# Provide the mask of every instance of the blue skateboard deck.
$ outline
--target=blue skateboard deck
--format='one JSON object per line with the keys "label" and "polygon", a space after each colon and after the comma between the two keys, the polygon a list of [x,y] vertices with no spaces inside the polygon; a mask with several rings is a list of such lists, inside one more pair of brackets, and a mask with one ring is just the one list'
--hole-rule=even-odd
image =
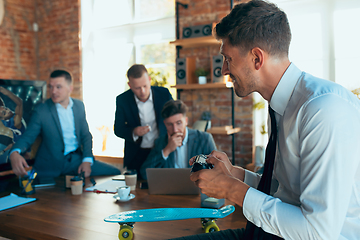
{"label": "blue skateboard deck", "polygon": [[210,218],[212,219],[223,218],[229,215],[235,211],[235,207],[231,205],[228,205],[220,209],[194,208],[170,208],[148,209],[138,210],[122,212],[112,215],[104,219],[105,222],[130,223],[135,222],[149,222],[164,221],[181,220],[197,218]]}
{"label": "blue skateboard deck", "polygon": [[235,211],[235,207],[231,205],[228,205],[220,209],[194,208],[166,208],[150,209],[136,210],[117,213],[110,216],[104,219],[105,222],[120,223],[120,228],[118,236],[120,240],[129,240],[133,239],[133,230],[135,222],[147,222],[166,221],[181,220],[198,218],[202,219],[201,220],[202,227],[205,233],[219,231],[219,227],[216,225],[215,220],[219,218],[223,218],[229,215]]}

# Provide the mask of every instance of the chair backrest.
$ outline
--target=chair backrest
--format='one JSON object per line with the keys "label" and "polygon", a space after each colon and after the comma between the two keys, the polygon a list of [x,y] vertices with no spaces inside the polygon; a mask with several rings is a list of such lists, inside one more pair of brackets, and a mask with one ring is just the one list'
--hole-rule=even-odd
{"label": "chair backrest", "polygon": [[197,130],[206,132],[207,130],[208,129],[209,129],[211,122],[210,120],[199,120],[195,122],[192,127],[193,129],[197,129]]}

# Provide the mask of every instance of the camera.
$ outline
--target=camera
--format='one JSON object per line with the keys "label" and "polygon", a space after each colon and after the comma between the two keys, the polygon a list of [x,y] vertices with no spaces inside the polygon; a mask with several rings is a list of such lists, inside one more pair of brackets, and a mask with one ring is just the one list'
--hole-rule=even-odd
{"label": "camera", "polygon": [[213,165],[206,162],[207,156],[200,154],[195,157],[195,160],[191,170],[191,172],[195,172],[204,169],[212,169],[213,167]]}

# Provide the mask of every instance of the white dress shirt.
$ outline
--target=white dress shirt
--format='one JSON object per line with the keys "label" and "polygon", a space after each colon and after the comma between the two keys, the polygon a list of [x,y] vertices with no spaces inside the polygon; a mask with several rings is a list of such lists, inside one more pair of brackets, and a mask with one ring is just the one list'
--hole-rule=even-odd
{"label": "white dress shirt", "polygon": [[[69,103],[66,109],[59,103],[55,103],[55,104],[59,119],[63,135],[64,143],[65,146],[64,155],[66,155],[71,152],[75,151],[79,146],[79,143],[75,133],[75,124],[73,111],[72,106],[73,108],[73,101],[70,97],[69,102]],[[89,162],[93,165],[93,158],[89,157],[83,158],[83,162]]]}
{"label": "white dress shirt", "polygon": [[[142,148],[153,148],[154,144],[154,142],[157,138],[159,136],[159,132],[157,127],[156,120],[154,105],[152,96],[152,92],[150,89],[150,94],[148,99],[145,103],[141,101],[134,95],[137,106],[139,111],[139,115],[141,123],[141,126],[148,126],[150,127],[150,131],[144,135],[142,136],[142,140],[140,146]],[[134,142],[135,141],[137,140],[139,136],[137,136],[133,135]]]}
{"label": "white dress shirt", "polygon": [[291,64],[282,77],[271,98],[270,105],[277,114],[278,137],[272,185],[276,189],[272,196],[267,195],[255,189],[260,179],[259,175],[246,170],[245,175],[245,182],[253,187],[248,190],[244,199],[243,212],[247,219],[268,232],[287,239],[322,239],[326,240],[335,239],[360,239],[360,102],[354,94],[337,84],[330,81],[319,79],[299,70],[295,65]]}

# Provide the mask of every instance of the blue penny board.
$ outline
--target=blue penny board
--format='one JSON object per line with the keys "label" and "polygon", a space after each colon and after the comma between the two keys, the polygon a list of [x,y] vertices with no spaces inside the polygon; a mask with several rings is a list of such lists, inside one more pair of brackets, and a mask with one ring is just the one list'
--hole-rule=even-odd
{"label": "blue penny board", "polygon": [[130,223],[133,222],[150,222],[165,221],[180,220],[198,218],[222,218],[227,216],[234,212],[235,207],[231,205],[226,206],[219,209],[197,208],[166,208],[150,209],[136,210],[117,213],[110,216],[104,219],[105,222]]}

